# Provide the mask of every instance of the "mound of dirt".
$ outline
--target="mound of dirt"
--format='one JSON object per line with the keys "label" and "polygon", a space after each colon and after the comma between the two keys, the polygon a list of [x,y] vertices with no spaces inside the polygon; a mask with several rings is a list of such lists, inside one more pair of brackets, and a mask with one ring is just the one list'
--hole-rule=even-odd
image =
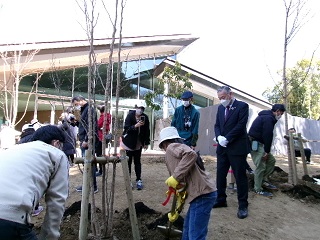
{"label": "mound of dirt", "polygon": [[[158,226],[162,226],[166,227],[168,224],[168,219],[167,214],[163,214],[148,207],[142,202],[136,202],[135,205],[136,212],[139,228],[141,239],[146,239],[161,240],[165,239],[165,236]],[[61,239],[68,240],[74,240],[78,239],[79,220],[80,216],[81,208],[81,201],[77,201],[67,208],[64,215],[63,223],[61,227]],[[127,207],[123,212],[115,211],[114,216],[114,220],[113,231],[114,235],[117,239],[126,240],[132,240],[132,230],[129,215],[129,210]],[[177,229],[182,231],[183,223],[184,219],[180,216],[173,224],[173,228]],[[99,220],[102,220],[101,210],[97,207],[96,212]],[[89,204],[89,211],[91,206]],[[169,239],[175,239],[174,237]]]}
{"label": "mound of dirt", "polygon": [[[218,239],[237,239],[241,240],[254,239],[262,240],[267,239],[281,239],[285,240],[298,239],[318,239],[320,233],[318,221],[320,210],[320,200],[317,195],[320,191],[320,186],[314,182],[315,177],[319,179],[320,167],[320,156],[313,156],[314,165],[308,165],[308,171],[311,177],[303,176],[304,172],[302,164],[297,164],[298,178],[298,185],[294,186],[288,183],[288,162],[286,158],[277,157],[277,165],[269,181],[278,187],[279,191],[274,192],[274,197],[271,199],[258,196],[252,191],[249,192],[249,218],[240,221],[236,215],[238,207],[236,189],[227,189],[228,201],[228,208],[215,209],[211,212],[211,216],[208,228],[207,240]],[[168,173],[163,156],[147,156],[142,159],[144,190],[138,191],[134,188],[132,192],[135,204],[140,235],[142,239],[162,240],[166,238],[158,226],[168,227],[168,221],[167,214],[171,207],[169,203],[166,207],[161,204],[166,197],[167,187],[165,183]],[[66,204],[67,208],[61,226],[61,240],[78,240],[82,195],[74,189],[82,183],[82,175],[78,168],[70,168],[70,194]],[[113,219],[113,240],[129,240],[133,239],[128,207],[128,203],[121,164],[116,167],[116,186]],[[102,215],[102,184],[101,177],[97,177],[99,192],[95,194],[96,216],[100,226],[103,230]],[[216,168],[216,158],[211,156],[203,156],[205,168],[215,180]],[[176,229],[182,230],[183,220],[189,206],[185,206],[178,220],[173,224]],[[36,232],[39,232],[45,214],[44,210],[40,215],[33,217]],[[93,236],[90,224],[88,224],[88,240],[99,239]],[[255,176],[247,174],[251,191],[252,190]],[[249,156],[248,163],[255,169],[251,159]],[[40,204],[45,207],[45,203],[42,198]],[[111,165],[110,173],[113,167]]]}

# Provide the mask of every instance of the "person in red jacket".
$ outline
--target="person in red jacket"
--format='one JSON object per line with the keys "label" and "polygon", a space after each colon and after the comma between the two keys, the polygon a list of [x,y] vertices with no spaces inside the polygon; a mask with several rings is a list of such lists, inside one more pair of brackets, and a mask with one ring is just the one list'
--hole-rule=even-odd
{"label": "person in red jacket", "polygon": [[[98,120],[98,136],[99,140],[98,145],[96,151],[97,156],[102,156],[102,143],[104,140],[103,129],[104,121],[106,121],[106,125],[105,126],[107,135],[110,131],[110,129],[112,118],[111,114],[107,112],[105,112],[105,108],[106,107],[102,106],[99,108],[100,112],[100,116]],[[101,176],[102,174],[102,166],[103,165],[99,164],[99,170],[96,176]]]}

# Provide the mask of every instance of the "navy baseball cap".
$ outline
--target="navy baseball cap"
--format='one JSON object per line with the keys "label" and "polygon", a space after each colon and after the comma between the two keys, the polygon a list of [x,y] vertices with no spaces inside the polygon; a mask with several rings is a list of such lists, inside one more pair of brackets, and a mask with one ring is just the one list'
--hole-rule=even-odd
{"label": "navy baseball cap", "polygon": [[193,93],[190,91],[186,91],[182,94],[181,99],[186,99],[193,98]]}

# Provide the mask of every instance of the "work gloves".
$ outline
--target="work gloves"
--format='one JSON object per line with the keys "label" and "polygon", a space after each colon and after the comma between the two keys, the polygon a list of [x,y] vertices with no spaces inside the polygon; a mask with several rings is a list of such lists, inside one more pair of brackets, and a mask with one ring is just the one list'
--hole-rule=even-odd
{"label": "work gloves", "polygon": [[176,189],[179,183],[173,176],[170,176],[165,182],[168,186],[173,188]]}
{"label": "work gloves", "polygon": [[223,136],[219,135],[217,138],[218,142],[222,147],[226,147],[228,143],[228,140]]}
{"label": "work gloves", "polygon": [[[175,209],[168,213],[168,218],[170,222],[174,222],[178,219],[179,215],[179,214],[182,210],[187,196],[186,188],[186,184],[182,182],[182,183],[178,184],[180,183],[172,176],[171,176],[164,182],[170,187],[172,187],[167,192],[168,197],[167,200],[171,198],[170,197],[171,193],[175,194],[174,200],[172,201],[176,201],[175,205],[176,203]],[[175,189],[176,190],[172,190],[172,188]],[[167,203],[166,201],[165,205]]]}
{"label": "work gloves", "polygon": [[170,222],[174,222],[178,219],[179,215],[179,214],[176,210],[173,215],[170,211],[170,213],[168,213],[168,218]]}

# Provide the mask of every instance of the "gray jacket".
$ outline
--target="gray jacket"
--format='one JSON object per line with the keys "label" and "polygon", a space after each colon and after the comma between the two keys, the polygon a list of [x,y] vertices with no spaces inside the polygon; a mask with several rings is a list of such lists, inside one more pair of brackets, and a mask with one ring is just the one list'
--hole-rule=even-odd
{"label": "gray jacket", "polygon": [[61,222],[65,208],[65,204],[68,194],[69,171],[68,166],[68,161],[65,154],[60,150],[41,141],[36,141],[27,143],[16,145],[6,150],[0,151],[0,197],[0,218],[11,221],[23,224],[29,224],[32,212],[42,196],[45,194],[46,208],[46,214],[42,225],[39,239],[54,240],[58,239],[60,235],[59,231]]}

